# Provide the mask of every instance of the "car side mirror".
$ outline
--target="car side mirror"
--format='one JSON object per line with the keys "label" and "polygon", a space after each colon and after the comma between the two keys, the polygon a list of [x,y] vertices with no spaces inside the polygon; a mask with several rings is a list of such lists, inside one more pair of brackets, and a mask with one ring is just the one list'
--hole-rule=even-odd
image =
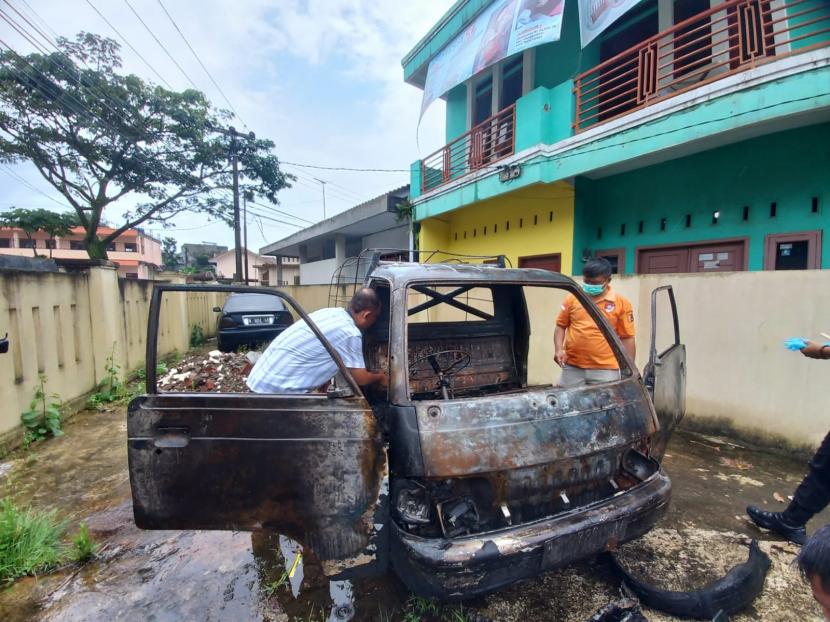
{"label": "car side mirror", "polygon": [[212,312],[216,312],[218,313],[222,311],[222,309],[220,307],[216,306],[214,306],[212,310],[214,311]]}

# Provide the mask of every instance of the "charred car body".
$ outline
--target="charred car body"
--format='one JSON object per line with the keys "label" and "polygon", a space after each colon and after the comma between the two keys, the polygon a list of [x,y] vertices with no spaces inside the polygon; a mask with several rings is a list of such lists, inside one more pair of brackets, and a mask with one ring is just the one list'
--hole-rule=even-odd
{"label": "charred car body", "polygon": [[[656,304],[662,296],[670,309],[669,346],[658,353],[653,328],[649,362],[641,377],[606,321],[571,279],[548,271],[483,265],[382,263],[374,265],[365,281],[383,300],[382,316],[363,338],[367,366],[390,370],[390,389],[361,392],[333,349],[312,325],[340,368],[341,385],[324,394],[293,395],[156,393],[154,358],[160,301],[165,292],[192,290],[192,286],[161,285],[154,291],[148,338],[147,393],[130,403],[128,428],[130,472],[136,524],[150,529],[273,529],[300,541],[322,559],[330,574],[344,576],[384,572],[389,564],[414,593],[443,599],[464,598],[487,592],[617,546],[647,532],[666,511],[672,485],[660,465],[665,446],[685,407],[685,349],[680,340],[672,289],[663,287],[652,295],[652,324],[656,324]],[[574,294],[591,313],[621,365],[620,381],[567,389],[551,384],[552,357],[538,358],[552,334],[557,306],[539,296]],[[289,296],[274,291],[305,320],[305,314]],[[529,308],[541,309],[542,324],[531,323]],[[248,291],[244,289],[203,286],[203,290]],[[550,326],[549,336],[536,326]]]}

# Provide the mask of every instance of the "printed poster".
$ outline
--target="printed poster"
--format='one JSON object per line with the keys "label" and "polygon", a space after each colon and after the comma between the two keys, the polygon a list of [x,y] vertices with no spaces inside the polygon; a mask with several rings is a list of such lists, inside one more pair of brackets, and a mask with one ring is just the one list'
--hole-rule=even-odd
{"label": "printed poster", "polygon": [[579,12],[581,47],[584,48],[610,25],[639,2],[641,0],[579,0]]}
{"label": "printed poster", "polygon": [[459,84],[464,82],[474,75],[509,56],[538,45],[559,40],[561,31],[564,0],[496,0],[431,60],[428,69],[421,109],[421,116],[431,103]]}

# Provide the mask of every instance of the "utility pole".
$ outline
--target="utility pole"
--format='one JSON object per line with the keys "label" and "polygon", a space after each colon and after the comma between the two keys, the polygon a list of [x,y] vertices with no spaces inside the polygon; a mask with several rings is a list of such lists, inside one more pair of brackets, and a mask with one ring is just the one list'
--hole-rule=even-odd
{"label": "utility pole", "polygon": [[[233,185],[232,186],[233,194],[235,261],[235,269],[234,280],[239,281],[248,277],[247,270],[243,273],[239,197],[239,179],[238,160],[240,155],[253,144],[256,139],[254,132],[250,132],[245,138],[249,141],[245,144],[240,143],[237,138],[242,137],[232,125],[228,129],[213,126],[212,130],[232,138],[228,148],[230,161],[232,166]],[[247,263],[247,251],[246,253],[246,265]]]}
{"label": "utility pole", "polygon": [[247,198],[244,194],[243,197],[243,246],[245,250],[244,277],[246,286],[249,284],[249,259],[247,243],[248,240],[247,235]]}
{"label": "utility pole", "polygon": [[315,177],[314,179],[321,184],[322,188],[323,200],[323,220],[327,219],[326,218],[326,183],[328,182],[319,179]]}
{"label": "utility pole", "polygon": [[230,127],[231,137],[231,142],[230,146],[231,154],[231,160],[233,172],[233,197],[234,219],[235,260],[235,268],[234,281],[239,281],[242,277],[242,263],[240,231],[239,189],[238,184],[238,157],[237,150],[236,131],[234,127]]}

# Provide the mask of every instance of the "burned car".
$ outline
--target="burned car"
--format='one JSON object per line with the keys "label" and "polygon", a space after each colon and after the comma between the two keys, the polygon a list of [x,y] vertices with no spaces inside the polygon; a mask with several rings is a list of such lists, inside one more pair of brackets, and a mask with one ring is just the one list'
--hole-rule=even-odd
{"label": "burned car", "polygon": [[[666,512],[672,484],[660,464],[669,438],[685,409],[685,347],[681,344],[672,288],[660,288],[652,294],[652,329],[648,364],[641,375],[600,312],[569,277],[543,270],[506,268],[498,265],[375,262],[364,281],[384,302],[381,317],[363,338],[367,366],[390,371],[389,389],[361,391],[329,342],[310,324],[339,367],[340,384],[326,392],[297,395],[158,393],[155,380],[155,351],[161,296],[182,290],[247,291],[251,288],[157,285],[152,301],[148,334],[147,393],[130,402],[128,417],[128,451],[135,520],[140,528],[155,529],[275,530],[299,541],[319,556],[330,575],[345,578],[393,570],[415,594],[453,600],[482,594],[615,547],[647,532]],[[566,389],[556,385],[552,349],[555,315],[565,295],[574,294],[593,316],[621,365],[619,381]],[[301,318],[308,321],[305,312],[288,295],[272,289]],[[658,353],[657,335],[668,340]]]}

